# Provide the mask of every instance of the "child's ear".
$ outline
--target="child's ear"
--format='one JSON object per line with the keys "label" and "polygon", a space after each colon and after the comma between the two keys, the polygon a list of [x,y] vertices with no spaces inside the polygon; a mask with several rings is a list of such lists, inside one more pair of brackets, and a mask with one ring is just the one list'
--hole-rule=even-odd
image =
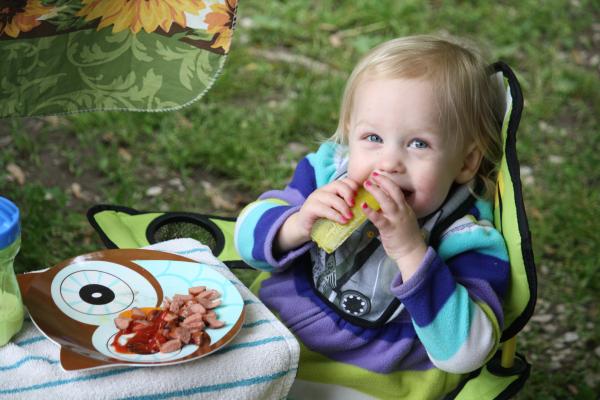
{"label": "child's ear", "polygon": [[483,155],[480,149],[476,146],[475,142],[471,144],[466,146],[464,159],[462,167],[455,178],[455,182],[462,184],[469,182],[476,175],[482,160]]}

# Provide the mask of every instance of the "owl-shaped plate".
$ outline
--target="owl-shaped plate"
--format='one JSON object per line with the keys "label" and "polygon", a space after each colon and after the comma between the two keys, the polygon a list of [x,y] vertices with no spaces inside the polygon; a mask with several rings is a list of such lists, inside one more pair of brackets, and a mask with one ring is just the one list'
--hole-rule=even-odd
{"label": "owl-shaped plate", "polygon": [[[81,370],[119,365],[140,366],[168,365],[190,361],[207,355],[223,347],[240,331],[245,316],[243,299],[233,284],[213,267],[174,254],[156,251],[133,249],[120,249],[95,252],[70,259],[42,272],[18,275],[23,300],[35,325],[51,340],[60,346],[60,360],[63,370]],[[204,286],[221,292],[221,305],[215,309],[218,319],[226,324],[218,329],[205,329],[211,341],[200,346],[192,344],[184,345],[180,350],[168,353],[140,354],[117,352],[112,344],[118,331],[113,321],[121,313],[134,307],[159,307],[165,297],[171,298],[176,294],[187,294],[189,287]]]}

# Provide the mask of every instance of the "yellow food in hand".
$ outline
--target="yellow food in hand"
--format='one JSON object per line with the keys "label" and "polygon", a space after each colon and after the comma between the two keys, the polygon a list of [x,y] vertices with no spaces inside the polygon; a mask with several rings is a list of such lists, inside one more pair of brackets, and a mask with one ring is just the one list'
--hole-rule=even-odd
{"label": "yellow food in hand", "polygon": [[362,205],[365,201],[373,210],[378,210],[380,206],[372,195],[361,187],[359,189],[355,198],[355,204],[351,209],[353,218],[345,224],[341,224],[327,219],[320,219],[314,223],[311,232],[311,238],[317,245],[328,253],[332,253],[336,249],[357,229],[368,219],[362,210]]}

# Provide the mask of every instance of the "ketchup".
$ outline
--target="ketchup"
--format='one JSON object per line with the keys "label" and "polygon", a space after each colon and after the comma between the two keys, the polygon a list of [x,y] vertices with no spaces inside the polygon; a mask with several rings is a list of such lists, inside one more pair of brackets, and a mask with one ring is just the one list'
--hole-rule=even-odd
{"label": "ketchup", "polygon": [[154,309],[149,312],[151,319],[147,319],[151,324],[135,332],[134,336],[130,337],[124,345],[119,342],[120,336],[134,333],[133,328],[136,324],[135,320],[130,323],[127,329],[119,331],[114,338],[112,345],[118,353],[153,354],[160,351],[160,346],[168,340],[162,333],[167,323],[164,319],[168,311],[161,311]]}

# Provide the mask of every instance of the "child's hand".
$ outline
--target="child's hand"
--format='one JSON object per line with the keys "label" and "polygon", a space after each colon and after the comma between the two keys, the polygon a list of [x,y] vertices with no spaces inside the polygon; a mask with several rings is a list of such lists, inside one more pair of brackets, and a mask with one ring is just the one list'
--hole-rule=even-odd
{"label": "child's hand", "polygon": [[308,241],[313,224],[320,218],[325,218],[343,224],[347,223],[353,216],[350,208],[354,205],[354,198],[359,187],[358,183],[349,178],[344,179],[337,180],[325,185],[311,193],[299,211],[297,221],[299,225],[299,229],[306,234]]}
{"label": "child's hand", "polygon": [[364,213],[378,229],[382,243],[387,254],[397,263],[404,281],[408,280],[419,267],[427,250],[427,247],[421,233],[417,219],[412,209],[408,204],[400,187],[391,179],[387,176],[374,172],[363,185],[365,189],[371,193],[378,202],[381,208],[378,212],[370,208],[365,204],[361,205]]}
{"label": "child's hand", "polygon": [[311,193],[297,213],[291,215],[282,226],[276,238],[275,242],[276,252],[283,252],[294,248],[310,240],[310,235],[313,224],[320,218],[326,218],[330,220],[344,224],[348,222],[352,217],[351,208],[354,204],[354,199],[360,184],[346,177],[345,179],[337,180],[325,185]]}

